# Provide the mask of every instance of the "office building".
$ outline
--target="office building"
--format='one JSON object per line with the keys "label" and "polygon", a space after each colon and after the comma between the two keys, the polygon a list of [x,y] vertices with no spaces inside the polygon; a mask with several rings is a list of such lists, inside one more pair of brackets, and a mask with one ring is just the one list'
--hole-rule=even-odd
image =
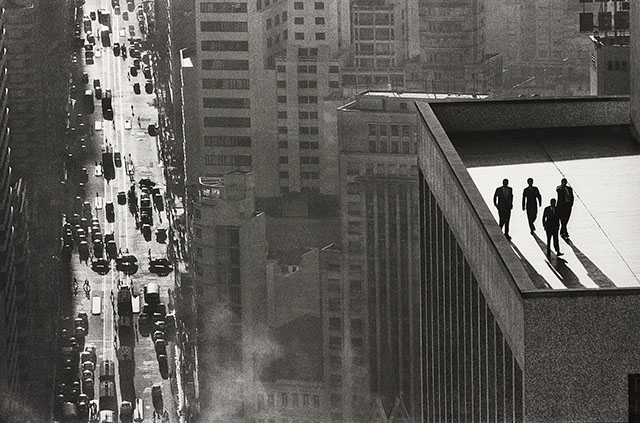
{"label": "office building", "polygon": [[189,217],[189,228],[191,235],[191,273],[197,289],[196,302],[198,321],[198,363],[200,418],[208,422],[224,422],[243,421],[251,414],[259,377],[259,371],[265,352],[261,347],[268,336],[265,269],[266,263],[265,215],[255,211],[253,173],[244,171],[227,172],[222,178],[201,178],[199,195],[192,205],[194,211]]}
{"label": "office building", "polygon": [[406,408],[414,422],[421,422],[421,404],[419,330],[420,321],[419,278],[418,200],[415,111],[412,103],[419,94],[384,92],[366,92],[338,110],[338,128],[340,151],[340,188],[339,193],[343,236],[344,286],[342,295],[343,303],[344,358],[342,364],[343,393],[342,400],[345,404],[344,422],[365,422],[372,411],[372,403],[379,404],[388,419],[397,400]]}
{"label": "office building", "polygon": [[9,123],[12,134],[11,139],[14,167],[22,177],[39,162],[40,153],[39,146],[40,135],[39,126],[32,124],[43,115],[39,68],[33,60],[37,50],[37,14],[38,10],[33,0],[5,0],[4,4],[5,46],[8,57],[6,66],[8,71],[7,85],[11,92],[9,103],[11,114]]}
{"label": "office building", "polygon": [[502,86],[502,56],[498,54],[488,54],[485,50],[485,17],[488,12],[485,8],[483,0],[468,0],[460,2],[443,2],[439,0],[426,0],[418,2],[419,23],[420,57],[419,64],[413,67],[411,79],[419,79],[423,85],[422,89],[427,92],[468,93],[481,93],[492,92]]}
{"label": "office building", "polygon": [[628,95],[630,88],[630,67],[629,60],[630,56],[628,36],[602,36],[594,35],[589,37],[592,43],[591,55],[590,78],[590,95]]}
{"label": "office building", "polygon": [[[12,416],[12,400],[18,392],[19,387],[18,346],[18,310],[16,305],[18,294],[19,284],[24,282],[24,273],[26,269],[21,264],[25,261],[16,255],[24,252],[22,247],[25,240],[24,222],[19,221],[24,218],[24,211],[22,207],[24,199],[23,185],[20,180],[16,181],[12,175],[13,171],[10,165],[11,151],[9,144],[9,139],[7,99],[8,95],[6,86],[7,81],[6,61],[8,57],[4,53],[0,61],[1,76],[0,83],[0,91],[2,95],[0,99],[0,390],[3,398],[9,398],[7,416]],[[0,50],[4,50],[4,39],[0,39]]]}
{"label": "office building", "polygon": [[634,73],[640,69],[640,5],[633,1],[630,5],[630,72],[631,72],[630,83],[631,121],[637,137],[640,129],[640,77]]}
{"label": "office building", "polygon": [[[637,191],[640,145],[631,137],[628,98],[584,98],[473,101],[419,104],[420,221],[423,328],[422,350],[425,421],[638,421],[640,331],[633,318],[640,304],[640,245],[637,238],[629,238],[629,229],[637,226],[640,207],[637,201],[620,202],[616,199]],[[564,176],[573,188],[575,199],[568,231],[572,238],[560,241],[562,256],[548,253],[539,211],[536,232],[531,234],[519,202],[528,176],[539,187],[546,207]],[[509,241],[500,230],[493,201],[494,190],[507,177],[515,193]]]}
{"label": "office building", "polygon": [[406,89],[411,85],[407,78],[407,63],[411,60],[417,60],[419,55],[417,2],[405,0],[360,0],[351,2],[350,28],[351,32],[351,49],[345,59],[346,64],[342,72],[343,91],[348,95],[354,95],[364,90],[381,89],[386,90],[390,89],[397,90]]}

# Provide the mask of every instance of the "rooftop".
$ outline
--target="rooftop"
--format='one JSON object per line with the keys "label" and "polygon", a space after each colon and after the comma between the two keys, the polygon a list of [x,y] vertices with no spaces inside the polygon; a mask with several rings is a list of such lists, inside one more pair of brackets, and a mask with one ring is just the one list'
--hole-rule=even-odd
{"label": "rooftop", "polygon": [[413,100],[449,100],[453,99],[462,100],[466,99],[471,100],[475,100],[488,98],[489,94],[470,94],[448,93],[437,93],[415,92],[384,91],[380,90],[378,91],[366,91],[357,95],[360,96],[383,97]]}
{"label": "rooftop", "polygon": [[[520,129],[511,130],[447,133],[477,187],[497,221],[497,211],[492,203],[493,192],[507,177],[514,192],[514,204],[510,224],[511,246],[537,288],[559,290],[640,287],[640,205],[640,179],[637,174],[640,167],[640,145],[631,137],[628,125],[524,130]],[[568,227],[571,238],[567,241],[560,239],[562,257],[546,258],[546,236],[541,224],[542,208],[538,213],[535,236],[529,233],[526,214],[521,208],[522,194],[528,177],[532,177],[542,196],[543,208],[555,197],[555,188],[565,176],[574,190],[575,201]]]}

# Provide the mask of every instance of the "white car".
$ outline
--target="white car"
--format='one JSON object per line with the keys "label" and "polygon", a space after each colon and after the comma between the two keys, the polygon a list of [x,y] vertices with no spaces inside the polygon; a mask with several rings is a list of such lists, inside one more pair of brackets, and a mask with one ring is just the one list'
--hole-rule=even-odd
{"label": "white car", "polygon": [[125,120],[124,124],[124,128],[128,130],[132,129],[132,125],[131,121],[127,119],[128,120]]}
{"label": "white car", "polygon": [[120,29],[119,34],[120,37],[126,37],[126,31],[123,27],[123,29]]}
{"label": "white car", "polygon": [[99,196],[96,196],[94,200],[94,208],[97,210],[101,210],[103,207],[103,198]]}
{"label": "white car", "polygon": [[95,57],[97,58],[101,57],[102,54],[101,49],[102,48],[96,48],[94,51]]}
{"label": "white car", "polygon": [[102,166],[101,164],[97,164],[95,167],[94,172],[94,176],[99,177],[103,176],[103,171]]}

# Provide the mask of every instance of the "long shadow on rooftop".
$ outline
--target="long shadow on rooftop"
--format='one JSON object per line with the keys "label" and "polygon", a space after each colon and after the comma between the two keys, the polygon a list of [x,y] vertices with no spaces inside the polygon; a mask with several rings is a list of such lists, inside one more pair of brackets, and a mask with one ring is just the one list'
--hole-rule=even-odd
{"label": "long shadow on rooftop", "polygon": [[569,239],[566,240],[566,242],[572,249],[574,253],[585,269],[590,277],[595,283],[601,287],[616,287],[616,285],[612,282],[610,278],[605,275],[595,263],[594,263]]}
{"label": "long shadow on rooftop", "polygon": [[628,126],[561,128],[453,133],[448,134],[461,158],[467,167],[475,167],[520,164],[549,162],[554,161],[573,160],[640,155],[640,145],[634,140],[630,134]]}
{"label": "long shadow on rooftop", "polygon": [[543,276],[539,274],[536,270],[526,258],[526,257],[518,248],[513,242],[509,242],[511,246],[514,250],[523,264],[534,285],[538,289],[549,289],[551,288]]}
{"label": "long shadow on rooftop", "polygon": [[[548,257],[547,264],[551,270],[555,273],[565,286],[570,289],[574,288],[584,288],[576,274],[567,265],[567,261],[555,255],[551,256],[556,258]],[[542,251],[546,256],[547,244],[534,233],[534,238]]]}

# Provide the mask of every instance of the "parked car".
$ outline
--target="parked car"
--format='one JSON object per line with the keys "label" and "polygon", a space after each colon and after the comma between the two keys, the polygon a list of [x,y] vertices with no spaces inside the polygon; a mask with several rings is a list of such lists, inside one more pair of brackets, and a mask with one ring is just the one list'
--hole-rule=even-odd
{"label": "parked car", "polygon": [[113,51],[115,56],[119,56],[120,54],[120,44],[118,42],[114,42],[116,43],[113,43]]}
{"label": "parked car", "polygon": [[89,80],[88,73],[84,72],[83,73],[81,79],[82,83],[87,84]]}
{"label": "parked car", "polygon": [[108,201],[110,202],[106,202],[105,206],[105,210],[106,218],[109,223],[113,223],[115,219],[114,206],[113,202]]}
{"label": "parked car", "polygon": [[127,200],[126,198],[126,194],[124,191],[120,191],[117,195],[118,204],[121,205],[126,205]]}
{"label": "parked car", "polygon": [[131,66],[130,69],[130,74],[132,77],[136,77],[138,74],[138,70],[135,66]]}
{"label": "parked car", "polygon": [[125,12],[122,12],[122,16],[123,20],[127,21],[129,20],[129,16],[127,11],[123,11]]}
{"label": "parked car", "polygon": [[129,35],[132,37],[136,36],[135,35],[135,29],[134,25],[129,25],[128,27]]}
{"label": "parked car", "polygon": [[156,412],[161,414],[164,410],[162,391],[162,389],[160,385],[153,385],[151,395],[152,393],[152,401],[154,409]]}
{"label": "parked car", "polygon": [[133,89],[135,94],[141,94],[141,90],[140,85],[139,83],[134,83],[133,85]]}
{"label": "parked car", "polygon": [[91,11],[90,14],[90,19],[94,21],[96,20],[96,13],[95,11]]}
{"label": "parked car", "polygon": [[128,119],[126,119],[124,123],[124,127],[127,131],[128,130],[132,129],[132,124],[130,120]]}
{"label": "parked car", "polygon": [[153,84],[151,81],[147,81],[145,84],[145,92],[148,94],[152,94],[153,92]]}

